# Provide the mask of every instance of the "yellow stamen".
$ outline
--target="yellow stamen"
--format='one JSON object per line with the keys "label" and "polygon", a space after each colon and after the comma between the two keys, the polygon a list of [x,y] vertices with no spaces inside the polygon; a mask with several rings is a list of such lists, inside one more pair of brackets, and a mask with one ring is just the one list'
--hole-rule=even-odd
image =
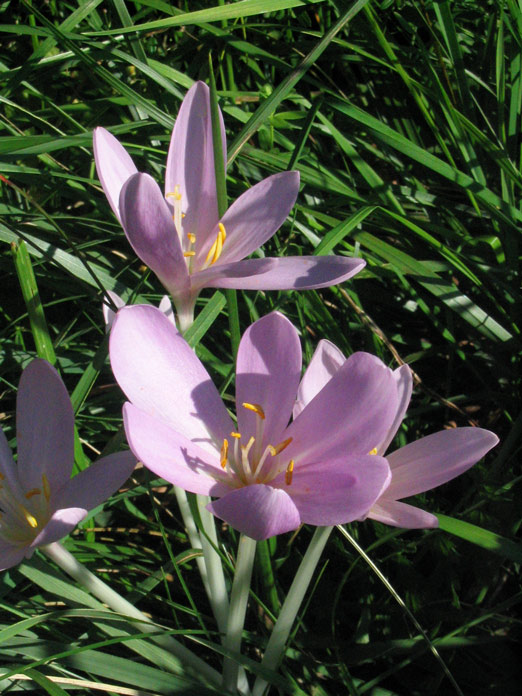
{"label": "yellow stamen", "polygon": [[188,233],[187,236],[188,240],[190,243],[191,244],[195,244],[196,240],[196,235],[195,235],[192,233]]}
{"label": "yellow stamen", "polygon": [[290,485],[292,481],[293,472],[294,466],[294,460],[290,460],[285,473],[285,481],[286,485]]}
{"label": "yellow stamen", "polygon": [[213,265],[219,258],[222,252],[223,247],[226,237],[226,231],[224,225],[220,222],[218,225],[218,232],[216,240],[211,247],[207,255],[204,265]]}
{"label": "yellow stamen", "polygon": [[35,517],[24,508],[22,508],[23,510],[24,515],[29,525],[34,529],[38,528],[38,523]]}
{"label": "yellow stamen", "polygon": [[185,257],[191,257],[195,256],[195,251],[187,251],[183,253],[184,258]]}
{"label": "yellow stamen", "polygon": [[275,456],[281,452],[292,442],[293,438],[292,439],[291,437],[286,439],[274,447],[275,446],[269,445],[268,448],[269,451],[272,456]]}
{"label": "yellow stamen", "polygon": [[377,453],[377,449],[376,447],[372,449],[369,453],[369,455],[376,455]]}
{"label": "yellow stamen", "polygon": [[234,438],[239,439],[241,438],[241,434],[238,432],[231,432],[230,435]]}
{"label": "yellow stamen", "polygon": [[50,496],[50,487],[48,479],[45,473],[42,474],[42,479],[44,496],[47,502],[49,502]]}
{"label": "yellow stamen", "polygon": [[29,499],[37,495],[41,494],[41,490],[39,488],[35,488],[33,489],[32,489],[25,494],[26,499]]}
{"label": "yellow stamen", "polygon": [[227,455],[228,457],[228,441],[225,437],[221,450],[221,458],[220,462],[223,469],[225,469],[228,462]]}
{"label": "yellow stamen", "polygon": [[181,200],[182,197],[179,189],[179,185],[175,185],[174,192],[170,192],[166,194],[167,199],[168,198],[173,198],[178,201]]}
{"label": "yellow stamen", "polygon": [[246,409],[254,412],[263,420],[265,419],[265,415],[263,410],[261,406],[258,404],[253,404],[245,402],[241,404]]}

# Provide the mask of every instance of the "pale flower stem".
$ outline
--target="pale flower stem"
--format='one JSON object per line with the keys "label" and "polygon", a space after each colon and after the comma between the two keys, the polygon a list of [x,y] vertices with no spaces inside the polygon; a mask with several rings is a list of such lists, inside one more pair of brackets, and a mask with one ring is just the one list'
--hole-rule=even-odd
{"label": "pale flower stem", "polygon": [[[191,547],[196,550],[200,550],[204,553],[202,546],[202,540],[200,536],[199,531],[193,517],[187,498],[186,491],[177,486],[173,486],[174,491],[187,533]],[[212,606],[212,595],[208,577],[206,558],[204,555],[196,557],[197,566],[207,595]]]}
{"label": "pale flower stem", "polygon": [[[247,536],[242,534],[239,541],[237,558],[234,579],[232,587],[227,629],[224,647],[231,652],[239,653],[241,648],[241,642],[250,587],[251,578],[256,547],[256,541]],[[223,670],[223,686],[227,691],[235,692],[238,681],[239,664],[232,658],[225,658]]]}
{"label": "pale flower stem", "polygon": [[[198,508],[204,533],[200,535],[202,547],[208,574],[208,579],[210,591],[209,598],[214,616],[218,625],[218,629],[222,635],[222,642],[225,643],[229,610],[228,596],[221,558],[216,550],[218,543],[215,524],[215,517],[205,507],[210,501],[209,496],[197,495]],[[248,695],[250,690],[244,668],[240,666],[237,687],[241,694]]]}
{"label": "pale flower stem", "polygon": [[[317,527],[305,555],[302,560],[280,612],[267,645],[261,664],[261,666],[274,671],[278,665],[290,632],[323,550],[333,528],[329,527]],[[254,685],[252,696],[262,696],[268,683],[259,676]]]}
{"label": "pale flower stem", "polygon": [[179,330],[181,334],[185,334],[186,332],[194,322],[194,318],[195,300],[177,304],[181,305],[178,307],[173,296],[173,302],[175,307],[177,324]]}
{"label": "pale flower stem", "polygon": [[[59,543],[59,542],[55,542],[39,548],[64,571],[104,604],[117,613],[139,620],[139,629],[143,632],[158,632],[158,627],[138,609],[92,573]],[[201,659],[171,636],[163,635],[157,635],[150,638],[156,643],[178,659],[191,674],[213,684],[219,684],[222,676]]]}
{"label": "pale flower stem", "polygon": [[205,562],[208,582],[208,595],[219,630],[223,635],[226,633],[229,607],[228,597],[221,558],[215,549],[218,544],[214,516],[205,507],[210,501],[209,496],[197,495],[197,502],[204,533],[200,535],[201,545]]}

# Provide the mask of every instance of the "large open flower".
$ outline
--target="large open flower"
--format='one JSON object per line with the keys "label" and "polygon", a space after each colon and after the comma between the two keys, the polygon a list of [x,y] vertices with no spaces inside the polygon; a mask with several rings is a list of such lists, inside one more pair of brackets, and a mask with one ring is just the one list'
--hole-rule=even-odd
{"label": "large open flower", "polygon": [[[497,436],[490,431],[476,427],[461,427],[441,431],[422,438],[386,455],[392,474],[392,481],[369,511],[368,517],[392,526],[411,528],[425,528],[439,526],[435,515],[405,503],[399,500],[439,486],[464,472],[482,458],[498,441]],[[349,362],[338,348],[328,341],[322,340],[319,344],[300,385],[294,412],[294,418],[306,407]],[[410,400],[412,389],[412,372],[406,364],[392,372],[397,386],[398,398],[395,415],[383,437],[375,437],[373,453],[383,456],[402,422]]]}
{"label": "large open flower", "polygon": [[302,353],[296,328],[280,314],[273,313],[255,322],[243,335],[237,357],[236,388],[237,422],[233,422],[206,370],[173,324],[156,308],[142,305],[120,309],[114,321],[110,342],[111,365],[117,381],[131,402],[124,405],[124,424],[129,445],[139,459],[157,475],[186,490],[215,497],[209,508],[214,514],[257,541],[298,527],[301,522],[322,526],[343,523],[365,516],[389,482],[389,468],[385,458],[369,455],[376,441],[384,440],[398,407],[397,386],[392,371],[370,355],[357,353],[289,425],[300,378]]}
{"label": "large open flower", "polygon": [[132,472],[136,460],[130,451],[113,454],[101,459],[74,477],[70,478],[74,456],[74,420],[72,406],[63,382],[54,368],[46,360],[35,359],[24,371],[20,380],[17,398],[17,435],[18,451],[17,464],[13,458],[4,434],[0,429],[0,571],[15,565],[25,557],[29,557],[38,546],[49,544],[64,537],[86,516],[87,512],[100,504],[119,488]]}
{"label": "large open flower", "polygon": [[[137,255],[151,268],[172,296],[181,328],[186,328],[192,319],[195,300],[203,287],[274,290],[319,288],[339,283],[356,274],[365,265],[363,260],[335,256],[244,259],[268,240],[279,228],[294,205],[299,187],[299,175],[297,171],[279,173],[265,179],[242,194],[220,219],[218,213],[210,110],[209,89],[203,82],[197,82],[188,92],[181,106],[173,131],[167,159],[164,195],[149,174],[139,173],[131,158],[115,137],[101,127],[94,130],[94,152],[98,175],[110,204]],[[226,149],[224,128],[220,113],[223,153]]]}

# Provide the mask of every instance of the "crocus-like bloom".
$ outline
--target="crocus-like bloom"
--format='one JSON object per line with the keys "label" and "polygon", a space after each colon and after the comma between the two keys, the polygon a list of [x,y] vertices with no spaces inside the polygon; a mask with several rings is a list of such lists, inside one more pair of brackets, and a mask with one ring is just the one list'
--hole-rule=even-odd
{"label": "crocus-like bloom", "polygon": [[0,571],[15,565],[25,557],[29,557],[37,547],[52,543],[67,535],[86,515],[88,511],[99,505],[124,483],[133,470],[136,460],[130,451],[113,454],[101,459],[74,477],[70,478],[74,456],[74,422],[72,406],[63,382],[54,368],[46,360],[35,359],[24,371],[20,380],[17,398],[17,435],[18,451],[17,464],[13,458],[4,434],[0,429]]}
{"label": "crocus-like bloom", "polygon": [[110,337],[110,359],[115,378],[131,402],[124,405],[124,424],[129,445],[137,457],[157,475],[188,491],[215,497],[207,509],[253,539],[259,540],[297,528],[302,522],[323,527],[364,517],[389,482],[389,467],[384,457],[369,455],[376,441],[384,440],[398,409],[398,390],[392,372],[373,357],[363,353],[355,354],[289,425],[301,374],[301,348],[296,328],[280,314],[273,313],[255,322],[243,335],[237,355],[236,388],[237,423],[233,422],[206,370],[173,324],[157,308],[142,305],[123,308],[116,315]]}
{"label": "crocus-like bloom", "polygon": [[[198,81],[185,96],[175,123],[167,158],[164,195],[149,174],[139,173],[131,158],[115,137],[101,127],[94,130],[94,152],[98,176],[111,206],[136,254],[154,272],[173,298],[180,326],[183,330],[192,322],[195,300],[203,287],[267,290],[319,288],[341,283],[364,267],[363,260],[335,256],[244,259],[274,235],[288,215],[295,202],[299,186],[299,173],[294,171],[278,173],[265,179],[242,194],[220,218],[218,214],[210,109],[209,88]],[[224,126],[220,113],[222,152],[226,152]]]}
{"label": "crocus-like bloom", "polygon": [[[434,433],[386,455],[393,476],[390,484],[371,508],[367,516],[388,525],[407,528],[427,528],[439,526],[436,516],[411,505],[399,502],[403,498],[409,497],[436,487],[461,474],[482,458],[498,441],[497,436],[490,431],[476,427],[460,427]],[[295,418],[326,386],[349,362],[335,345],[323,340],[319,344],[301,382],[294,411]],[[382,437],[375,437],[372,452],[383,457],[402,422],[410,400],[412,389],[412,375],[408,365],[403,365],[391,373],[397,385],[398,400],[394,418]]]}

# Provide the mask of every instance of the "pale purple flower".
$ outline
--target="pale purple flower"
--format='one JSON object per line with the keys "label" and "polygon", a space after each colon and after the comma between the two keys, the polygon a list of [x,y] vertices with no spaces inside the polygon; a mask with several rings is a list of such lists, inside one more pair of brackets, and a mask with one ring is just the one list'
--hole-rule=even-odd
{"label": "pale purple flower", "polygon": [[[244,259],[270,239],[287,217],[295,202],[299,186],[299,173],[295,171],[278,173],[265,179],[242,194],[220,218],[218,214],[210,109],[209,88],[198,81],[188,92],[181,106],[173,131],[167,159],[164,194],[149,174],[139,173],[131,158],[115,137],[102,127],[94,130],[94,152],[98,176],[111,206],[138,257],[152,269],[172,296],[181,328],[186,328],[191,322],[196,298],[203,287],[274,290],[319,288],[339,283],[356,274],[365,265],[363,260],[336,256]],[[223,121],[220,113],[223,154],[226,150]]]}
{"label": "pale purple flower", "polygon": [[273,313],[255,322],[243,335],[237,355],[236,388],[237,423],[233,421],[203,365],[175,327],[156,308],[142,305],[120,309],[114,321],[109,346],[113,374],[129,400],[123,411],[127,439],[135,455],[158,476],[188,491],[216,497],[207,509],[256,541],[297,528],[302,522],[323,527],[364,517],[389,482],[389,468],[385,458],[368,454],[376,442],[384,439],[398,409],[397,385],[392,372],[373,356],[356,353],[294,421],[289,424],[301,374],[301,348],[296,328],[280,314]]}
{"label": "pale purple flower", "polygon": [[54,368],[46,360],[36,359],[22,372],[17,397],[17,462],[14,461],[4,433],[0,430],[0,571],[15,565],[25,557],[29,557],[37,547],[49,544],[67,535],[86,515],[88,511],[99,505],[124,483],[133,470],[136,460],[130,451],[105,456],[74,477],[70,478],[74,456],[74,420],[72,406],[63,382]]}
{"label": "pale purple flower", "polygon": [[[439,526],[436,516],[411,505],[400,502],[401,498],[406,498],[439,486],[464,472],[482,458],[498,441],[497,436],[490,431],[476,427],[461,427],[440,431],[422,438],[386,455],[392,474],[391,482],[368,512],[368,517],[389,525],[408,528],[426,528]],[[294,410],[294,418],[302,411],[349,362],[338,348],[328,341],[322,340],[319,344],[301,382]],[[371,452],[383,456],[394,437],[405,415],[412,392],[412,375],[409,367],[405,364],[392,372],[397,389],[398,399],[394,416],[383,436],[375,436]]]}

